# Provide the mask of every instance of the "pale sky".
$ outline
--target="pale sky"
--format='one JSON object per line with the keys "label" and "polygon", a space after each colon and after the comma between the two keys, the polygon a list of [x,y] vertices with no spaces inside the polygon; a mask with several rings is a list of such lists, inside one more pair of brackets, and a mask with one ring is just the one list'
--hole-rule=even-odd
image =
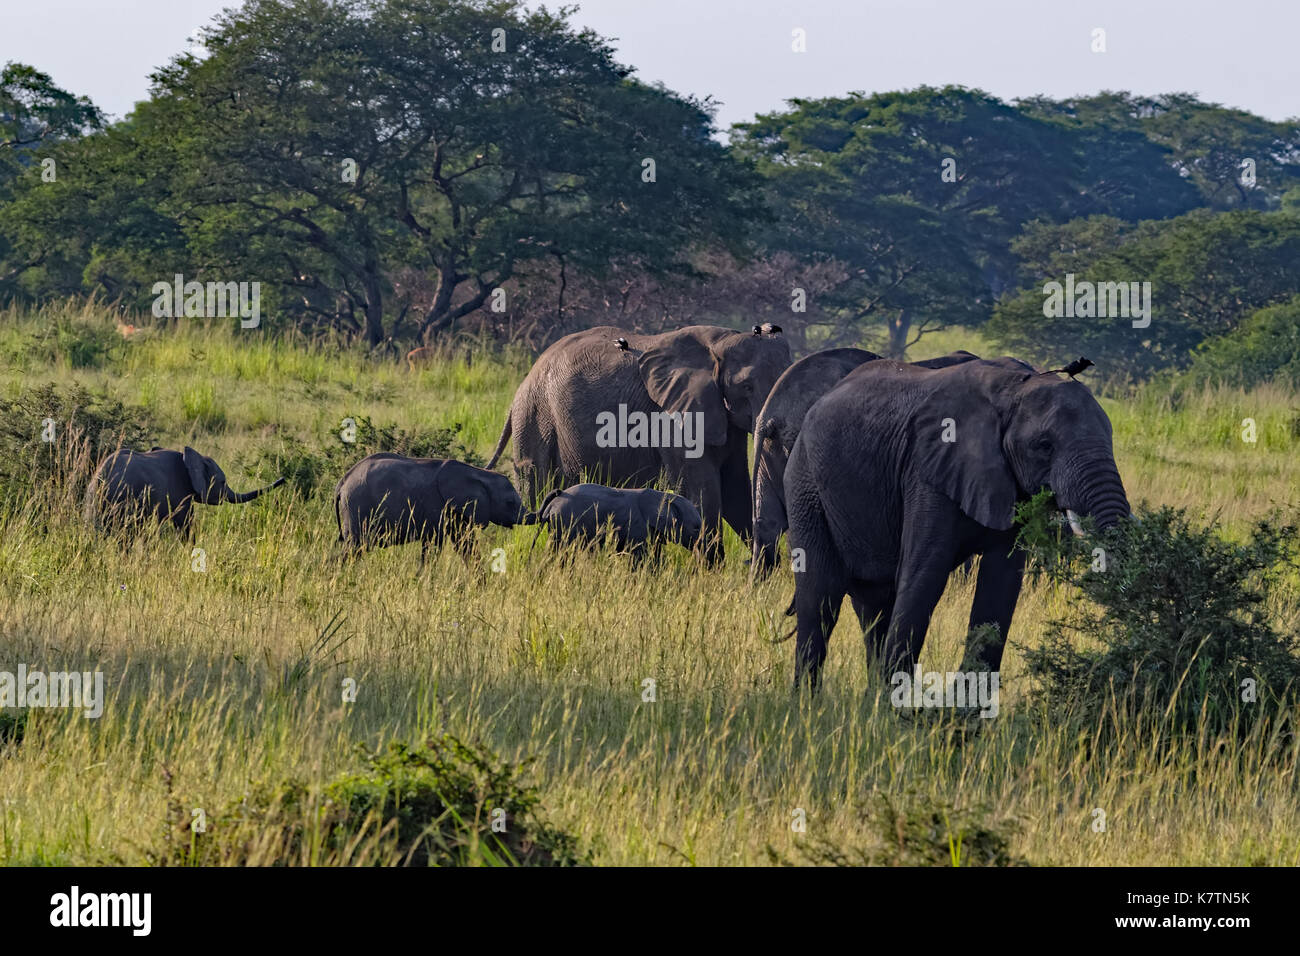
{"label": "pale sky", "polygon": [[[573,19],[616,41],[619,58],[646,81],[661,81],[673,90],[721,100],[721,126],[781,107],[787,98],[838,95],[853,90],[882,91],[952,83],[981,88],[1005,99],[1040,94],[1058,97],[1124,89],[1143,94],[1182,91],[1279,120],[1300,116],[1300,0],[996,0],[587,0]],[[0,62],[15,60],[46,70],[61,87],[86,96],[118,119],[147,94],[149,72],[183,49],[190,32],[235,0],[0,0]],[[792,30],[806,30],[807,53],[791,52]],[[1093,29],[1106,30],[1106,53],[1091,52]]]}

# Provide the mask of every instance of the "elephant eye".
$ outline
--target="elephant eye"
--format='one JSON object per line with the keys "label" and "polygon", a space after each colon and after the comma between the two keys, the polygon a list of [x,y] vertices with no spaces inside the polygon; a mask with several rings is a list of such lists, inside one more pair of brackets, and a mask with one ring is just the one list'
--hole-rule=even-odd
{"label": "elephant eye", "polygon": [[1033,441],[1032,446],[1034,451],[1042,453],[1050,453],[1053,447],[1050,437],[1044,436],[1040,436]]}

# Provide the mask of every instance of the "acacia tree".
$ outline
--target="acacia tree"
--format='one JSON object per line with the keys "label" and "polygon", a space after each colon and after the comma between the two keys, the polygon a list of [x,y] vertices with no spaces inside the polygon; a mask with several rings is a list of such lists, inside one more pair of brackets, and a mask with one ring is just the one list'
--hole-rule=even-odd
{"label": "acacia tree", "polygon": [[[1193,205],[1205,205],[1218,209],[1244,208],[1271,209],[1279,205],[1283,194],[1300,183],[1300,123],[1271,121],[1253,114],[1207,102],[1185,92],[1142,97],[1125,92],[1105,92],[1092,96],[1055,100],[1039,97],[1017,101],[1019,106],[1031,115],[1062,120],[1086,133],[1107,148],[1091,150],[1089,161],[1112,168],[1106,182],[1112,186],[1133,178],[1130,170],[1125,170],[1126,143],[1151,175],[1150,148],[1143,150],[1135,140],[1142,140],[1162,153],[1161,162],[1184,181],[1185,186],[1199,195]],[[1131,196],[1138,214],[1125,217],[1137,219],[1160,218],[1188,211],[1188,206],[1170,211],[1151,204],[1160,196],[1173,193],[1166,179],[1157,191]]]}
{"label": "acacia tree", "polygon": [[[1159,370],[1187,367],[1201,344],[1233,332],[1254,311],[1287,302],[1297,291],[1295,263],[1300,261],[1300,216],[1284,211],[1237,210],[1219,213],[1202,208],[1175,219],[1126,224],[1100,217],[1061,224],[1035,223],[1013,247],[1021,258],[1026,287],[1001,299],[985,333],[1014,353],[1036,361],[1058,361],[1062,355],[1087,355],[1097,362],[1102,375],[1142,377]],[[1149,282],[1151,309],[1149,325],[1135,327],[1128,316],[1090,317],[1049,316],[1044,314],[1045,281],[1060,281],[1071,272],[1078,282]]]}
{"label": "acacia tree", "polygon": [[1024,222],[1037,219],[1059,222],[1078,215],[1111,214],[1129,218],[1178,214],[1192,207],[1195,193],[1166,162],[1167,151],[1133,131],[1118,131],[1101,142],[1095,128],[1006,103],[979,91],[950,87],[791,102],[791,109],[736,126],[734,138],[741,154],[753,158],[767,179],[778,222],[765,238],[768,247],[792,251],[806,258],[839,260],[848,279],[830,296],[836,323],[826,331],[825,344],[848,344],[876,333],[889,353],[898,357],[925,332],[952,324],[975,324],[989,317],[995,297],[1016,285],[1016,260],[1008,248]]}
{"label": "acacia tree", "polygon": [[951,87],[867,96],[861,93],[821,100],[793,100],[790,111],[767,115],[735,129],[738,148],[767,176],[778,221],[767,237],[768,244],[813,259],[834,259],[844,264],[847,280],[833,295],[839,322],[827,332],[824,345],[850,344],[871,327],[883,327],[886,351],[898,357],[920,333],[947,323],[975,323],[987,316],[992,301],[988,275],[999,272],[998,239],[1023,208],[1040,209],[1071,171],[1068,163],[1040,169],[1042,155],[1062,155],[1057,128],[1021,118],[1012,108],[978,91]]}
{"label": "acacia tree", "polygon": [[511,280],[521,263],[543,257],[598,271],[620,256],[632,256],[652,270],[681,267],[691,247],[709,239],[734,240],[757,207],[756,179],[715,140],[709,106],[638,82],[614,61],[610,48],[589,31],[575,31],[561,14],[527,10],[515,0],[253,0],[238,11],[228,11],[203,35],[204,54],[185,54],[155,75],[154,100],[169,115],[179,161],[172,188],[198,261],[249,273],[281,287],[282,302],[320,311],[335,297],[354,307],[369,343],[383,340],[390,274],[414,266],[431,275],[429,298],[418,304],[420,334],[445,331]]}

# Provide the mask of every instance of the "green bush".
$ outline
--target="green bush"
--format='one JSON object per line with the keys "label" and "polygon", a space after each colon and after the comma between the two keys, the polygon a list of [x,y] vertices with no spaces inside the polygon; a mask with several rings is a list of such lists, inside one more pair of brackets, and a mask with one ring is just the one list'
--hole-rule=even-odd
{"label": "green bush", "polygon": [[395,741],[383,752],[364,752],[364,768],[359,772],[343,774],[316,792],[294,780],[258,788],[211,820],[200,834],[191,829],[191,813],[182,802],[173,799],[165,847],[153,855],[153,862],[164,865],[240,865],[347,864],[438,866],[484,865],[557,866],[585,865],[589,860],[578,852],[576,839],[538,820],[539,800],[536,789],[520,782],[523,766],[503,762],[487,748],[469,746],[448,734],[415,748]]}
{"label": "green bush", "polygon": [[1068,618],[1052,622],[1040,646],[1022,649],[1048,711],[1103,722],[1116,708],[1155,706],[1175,731],[1203,725],[1213,732],[1248,729],[1263,717],[1282,717],[1300,701],[1300,661],[1296,636],[1279,633],[1266,612],[1273,595],[1297,570],[1297,526],[1279,521],[1260,521],[1243,543],[1232,543],[1216,534],[1216,524],[1195,526],[1182,510],[1165,507],[1078,539],[1042,517],[1050,499],[1040,496],[1020,510],[1021,536],[1035,566],[1056,582],[1072,584]]}
{"label": "green bush", "polygon": [[320,448],[313,448],[292,437],[282,438],[277,446],[260,448],[245,464],[249,474],[270,473],[284,476],[304,497],[331,492],[337,482],[352,465],[371,454],[389,452],[414,457],[457,459],[481,467],[485,461],[460,441],[462,425],[457,422],[448,427],[408,431],[393,425],[375,425],[367,415],[352,418],[355,426],[355,441],[344,441],[342,425],[334,431]]}
{"label": "green bush", "polygon": [[768,859],[778,865],[859,866],[997,867],[1029,865],[1009,852],[1009,840],[1018,828],[1013,820],[997,817],[985,806],[962,808],[911,792],[894,799],[877,790],[857,808],[867,842],[852,846],[823,837],[795,842],[796,861],[767,846]]}
{"label": "green bush", "polygon": [[124,349],[123,339],[112,326],[103,321],[55,315],[41,331],[21,333],[7,341],[5,351],[14,360],[26,363],[54,364],[61,360],[74,369],[97,368],[109,361],[112,351]]}
{"label": "green bush", "polygon": [[1283,303],[1256,311],[1231,333],[1208,341],[1196,353],[1191,367],[1182,378],[1190,386],[1221,385],[1250,388],[1267,383],[1300,389],[1300,294]]}
{"label": "green bush", "polygon": [[[119,447],[151,448],[154,429],[144,410],[100,395],[93,395],[78,383],[62,389],[51,382],[38,387],[20,392],[15,399],[0,398],[0,500],[12,503],[30,498],[34,491],[56,492],[74,502],[79,502],[91,474],[101,458]],[[52,426],[53,441],[46,440]]]}

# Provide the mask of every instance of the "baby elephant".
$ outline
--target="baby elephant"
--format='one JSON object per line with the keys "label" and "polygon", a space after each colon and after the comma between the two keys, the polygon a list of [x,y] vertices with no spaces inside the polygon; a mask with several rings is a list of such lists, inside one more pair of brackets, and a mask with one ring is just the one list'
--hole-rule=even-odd
{"label": "baby elephant", "polygon": [[89,523],[103,527],[109,524],[122,525],[150,514],[159,523],[169,521],[187,537],[192,538],[191,507],[195,502],[204,504],[239,503],[250,501],[285,482],[283,476],[265,488],[243,493],[235,493],[228,487],[224,473],[214,460],[187,447],[182,452],[155,447],[147,452],[120,450],[106,457],[100,464],[90,482],[85,499],[85,517]]}
{"label": "baby elephant", "polygon": [[597,484],[579,484],[546,495],[537,514],[538,519],[549,526],[554,544],[599,540],[610,526],[620,550],[628,550],[638,557],[643,555],[648,545],[656,550],[665,540],[693,548],[701,535],[702,519],[697,507],[685,497],[652,489],[616,489]]}
{"label": "baby elephant", "polygon": [[423,568],[429,543],[440,546],[448,536],[463,540],[458,533],[471,525],[482,527],[493,524],[509,527],[532,522],[516,490],[506,476],[453,460],[405,457],[388,452],[368,456],[352,467],[336,485],[334,501],[340,539],[351,554],[364,547],[384,546],[421,540],[421,564]]}

